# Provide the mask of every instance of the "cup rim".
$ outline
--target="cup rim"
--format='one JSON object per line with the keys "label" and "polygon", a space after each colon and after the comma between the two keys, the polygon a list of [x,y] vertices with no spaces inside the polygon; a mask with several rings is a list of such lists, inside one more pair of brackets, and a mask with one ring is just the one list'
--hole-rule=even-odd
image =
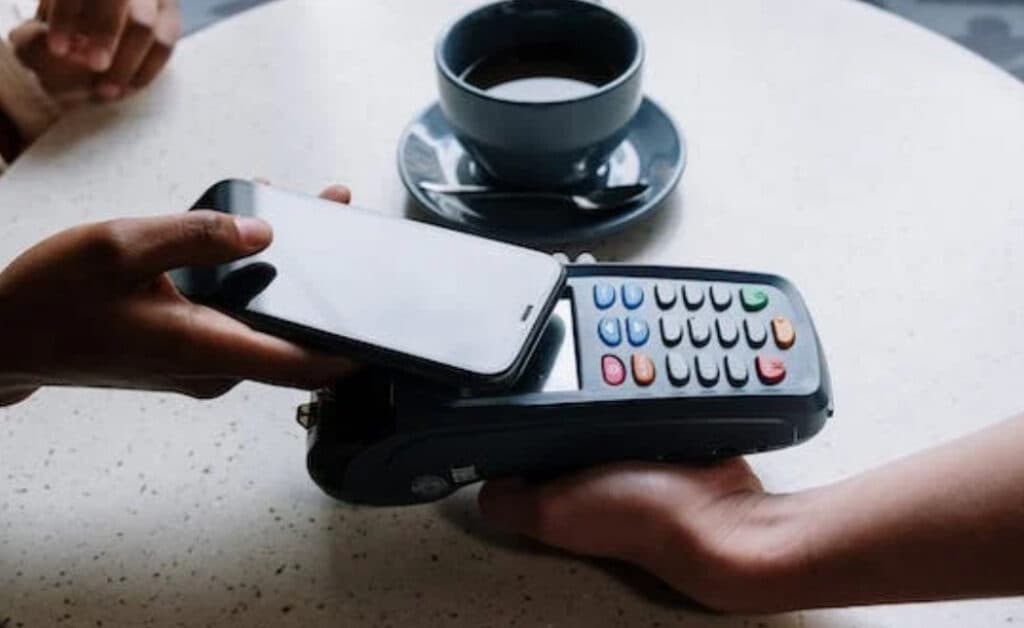
{"label": "cup rim", "polygon": [[581,96],[555,100],[533,101],[523,101],[497,97],[469,83],[457,76],[444,59],[443,48],[451,33],[459,24],[470,17],[488,9],[508,2],[511,0],[497,0],[479,6],[454,18],[443,28],[434,45],[434,57],[435,65],[446,79],[475,96],[492,102],[527,107],[543,107],[583,102],[600,97],[615,89],[632,79],[639,71],[645,60],[646,52],[643,37],[633,23],[620,13],[591,0],[562,0],[570,3],[585,4],[602,11],[622,23],[636,41],[636,52],[629,66],[614,79],[600,86],[596,90]]}

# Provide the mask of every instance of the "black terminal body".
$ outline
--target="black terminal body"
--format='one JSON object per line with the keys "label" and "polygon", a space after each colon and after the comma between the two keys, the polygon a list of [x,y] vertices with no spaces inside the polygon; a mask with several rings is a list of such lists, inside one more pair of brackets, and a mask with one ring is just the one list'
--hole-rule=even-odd
{"label": "black terminal body", "polygon": [[315,394],[311,403],[299,408],[299,421],[308,428],[307,466],[313,480],[328,494],[346,502],[379,505],[404,505],[438,500],[462,486],[485,479],[510,476],[542,478],[593,465],[622,460],[698,462],[789,447],[816,435],[833,411],[831,384],[824,353],[808,311],[795,287],[779,276],[724,270],[608,264],[569,265],[567,284],[525,372],[511,388],[496,392],[453,388],[394,372],[372,369]]}

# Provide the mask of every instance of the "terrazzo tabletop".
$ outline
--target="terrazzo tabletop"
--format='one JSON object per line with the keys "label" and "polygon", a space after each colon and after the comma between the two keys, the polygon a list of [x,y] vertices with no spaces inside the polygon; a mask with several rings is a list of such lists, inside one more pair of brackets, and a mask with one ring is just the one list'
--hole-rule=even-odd
{"label": "terrazzo tabletop", "polygon": [[[846,0],[633,1],[619,4],[648,40],[646,91],[674,115],[687,137],[691,158],[680,187],[653,219],[612,240],[579,245],[602,259],[714,266],[777,272],[792,278],[808,302],[827,352],[836,390],[836,415],[820,435],[800,447],[751,459],[769,489],[794,490],[834,480],[990,424],[1022,409],[1019,384],[1024,365],[1024,296],[1019,283],[1024,261],[1024,85],[947,40],[869,6]],[[0,414],[0,626],[772,626],[992,626],[1024,621],[1024,599],[827,610],[766,617],[719,617],[699,612],[637,570],[584,560],[493,533],[478,519],[472,487],[438,504],[399,509],[356,508],[333,501],[317,490],[304,469],[305,434],[293,418],[306,393],[245,384],[215,402],[118,391],[48,390]],[[399,132],[436,95],[431,53],[436,33],[470,1],[282,0],[206,29],[184,41],[169,71],[153,89],[125,103],[82,112],[65,120],[0,179],[0,264],[55,230],[96,218],[182,211],[211,181],[230,176],[265,176],[280,186],[313,191],[334,180],[350,184],[360,205],[395,214],[412,211],[394,165]]]}

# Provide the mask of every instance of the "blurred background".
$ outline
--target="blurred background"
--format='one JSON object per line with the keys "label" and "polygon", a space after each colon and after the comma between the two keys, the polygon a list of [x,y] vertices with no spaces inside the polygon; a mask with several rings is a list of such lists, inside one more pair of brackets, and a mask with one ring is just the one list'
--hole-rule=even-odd
{"label": "blurred background", "polygon": [[[999,65],[1024,81],[1024,0],[862,0],[901,15],[958,42]],[[187,32],[194,32],[228,16],[271,0],[179,0],[183,13]]]}
{"label": "blurred background", "polygon": [[1024,81],[1024,0],[867,0],[872,4],[904,16],[952,39],[1003,67]]}

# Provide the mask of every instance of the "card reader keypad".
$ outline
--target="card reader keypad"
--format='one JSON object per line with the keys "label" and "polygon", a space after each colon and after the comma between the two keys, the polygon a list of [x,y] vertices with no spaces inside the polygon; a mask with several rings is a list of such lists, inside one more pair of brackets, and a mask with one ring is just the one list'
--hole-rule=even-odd
{"label": "card reader keypad", "polygon": [[656,391],[671,395],[734,393],[769,394],[782,391],[800,379],[818,377],[813,333],[801,334],[799,313],[782,289],[776,286],[701,280],[595,277],[578,281],[591,284],[585,293],[576,286],[577,302],[578,333],[595,341],[580,349],[585,385],[624,393]]}

